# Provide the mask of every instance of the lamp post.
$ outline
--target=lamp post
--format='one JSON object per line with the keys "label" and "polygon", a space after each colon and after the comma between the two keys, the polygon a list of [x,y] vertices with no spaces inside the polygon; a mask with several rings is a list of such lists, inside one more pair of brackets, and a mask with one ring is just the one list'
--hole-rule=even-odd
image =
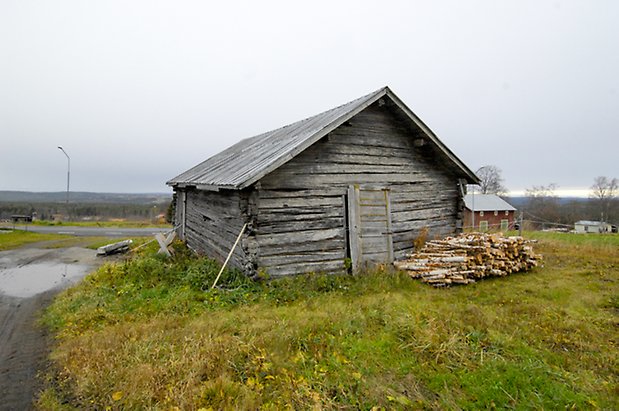
{"label": "lamp post", "polygon": [[69,156],[63,148],[64,147],[58,146],[58,149],[62,151],[67,158],[68,162],[67,177],[67,187],[66,200],[67,206],[69,203],[69,199],[70,179],[70,158]]}

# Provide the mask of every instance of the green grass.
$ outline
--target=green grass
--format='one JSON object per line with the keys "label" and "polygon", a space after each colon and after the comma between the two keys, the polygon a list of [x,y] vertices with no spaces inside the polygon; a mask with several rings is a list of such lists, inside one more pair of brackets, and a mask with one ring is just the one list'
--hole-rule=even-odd
{"label": "green grass", "polygon": [[[37,243],[37,247],[52,249],[56,248],[81,247],[96,249],[101,246],[117,241],[118,239],[108,237],[96,236],[74,236],[61,234],[45,233],[37,233],[20,230],[11,231],[9,230],[0,230],[0,251],[15,249],[31,244]],[[134,240],[134,246],[146,242],[146,238],[138,238]]]}
{"label": "green grass", "polygon": [[69,238],[69,236],[57,234],[36,233],[18,230],[14,231],[6,230],[0,230],[0,251],[18,248],[28,244],[45,241],[49,241],[64,240]]}
{"label": "green grass", "polygon": [[436,290],[396,272],[378,271],[354,277],[343,275],[312,275],[260,283],[251,282],[235,271],[226,271],[220,282],[222,289],[208,290],[219,268],[212,260],[192,258],[181,246],[172,261],[156,255],[153,247],[147,247],[137,258],[115,265],[106,265],[60,296],[46,312],[42,321],[57,335],[47,389],[40,395],[39,408],[47,409],[117,408],[122,409],[311,409],[455,409],[504,408],[513,409],[618,408],[617,326],[619,322],[619,236],[584,236],[538,233],[536,251],[544,253],[545,266],[530,273],[483,281],[467,286]]}

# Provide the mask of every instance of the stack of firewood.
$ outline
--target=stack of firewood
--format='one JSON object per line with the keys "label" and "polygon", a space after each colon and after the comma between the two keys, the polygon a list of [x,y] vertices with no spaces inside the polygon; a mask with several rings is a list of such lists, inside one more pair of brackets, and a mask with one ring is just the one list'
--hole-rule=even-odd
{"label": "stack of firewood", "polygon": [[526,271],[540,264],[542,255],[535,254],[531,245],[534,241],[524,239],[520,237],[505,237],[500,234],[467,233],[454,237],[448,237],[442,240],[428,241],[419,251],[412,254],[405,261],[397,261],[393,264],[399,269],[407,271],[414,278],[419,278],[424,282],[439,287],[455,284],[468,284],[474,282],[478,279],[491,276],[504,276],[512,273]]}

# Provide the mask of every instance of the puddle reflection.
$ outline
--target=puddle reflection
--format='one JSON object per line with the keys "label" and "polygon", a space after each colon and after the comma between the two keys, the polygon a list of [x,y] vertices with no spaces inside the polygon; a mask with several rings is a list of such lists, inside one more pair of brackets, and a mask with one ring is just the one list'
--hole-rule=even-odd
{"label": "puddle reflection", "polygon": [[87,274],[90,270],[90,266],[75,264],[69,264],[46,262],[48,263],[35,263],[17,267],[4,268],[0,269],[0,293],[15,297],[26,298],[57,287],[64,287],[75,282]]}

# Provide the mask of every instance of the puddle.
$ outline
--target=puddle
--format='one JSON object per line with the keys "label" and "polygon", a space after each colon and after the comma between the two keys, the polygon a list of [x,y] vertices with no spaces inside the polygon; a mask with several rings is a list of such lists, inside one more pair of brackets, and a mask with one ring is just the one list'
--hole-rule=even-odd
{"label": "puddle", "polygon": [[32,263],[20,267],[0,268],[0,294],[22,298],[27,298],[54,288],[61,287],[65,287],[75,282],[80,279],[92,270],[92,267],[86,265],[57,263],[51,262],[44,262],[42,263]]}

